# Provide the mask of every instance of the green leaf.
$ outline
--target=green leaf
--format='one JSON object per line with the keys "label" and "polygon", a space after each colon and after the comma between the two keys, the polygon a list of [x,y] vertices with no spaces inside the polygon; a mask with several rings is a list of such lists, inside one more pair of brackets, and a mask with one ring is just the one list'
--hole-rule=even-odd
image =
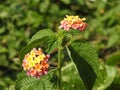
{"label": "green leaf", "polygon": [[[49,42],[47,41],[48,39],[53,40],[53,37],[55,37],[55,34],[49,29],[43,29],[45,30],[41,30],[35,34],[29,42],[27,46],[26,46],[21,50],[19,54],[20,59],[21,63],[26,53],[27,55],[28,51],[29,53],[30,51],[33,47],[41,46],[42,48],[42,45],[45,46],[42,44],[51,45],[49,44],[54,42]],[[49,48],[49,51],[52,51],[53,47],[52,46],[50,50]],[[46,49],[48,48],[50,47],[46,47]],[[54,45],[54,44],[53,43],[53,45]]]}
{"label": "green leaf", "polygon": [[117,71],[115,67],[110,66],[106,65],[105,68],[106,68],[107,76],[106,80],[104,80],[104,84],[103,84],[106,89],[113,81],[116,75]]}
{"label": "green leaf", "polygon": [[0,29],[0,34],[4,33],[5,32],[5,28],[3,27],[1,28]]}
{"label": "green leaf", "polygon": [[120,51],[113,53],[107,57],[107,58],[106,62],[105,60],[106,64],[115,66],[116,65],[120,65]]}
{"label": "green leaf", "polygon": [[117,34],[112,35],[110,38],[109,38],[107,47],[109,48],[115,44],[115,42],[116,44],[119,39],[119,35]]}
{"label": "green leaf", "polygon": [[28,11],[27,18],[25,19],[27,24],[30,24],[31,26],[31,24],[37,27],[38,27],[41,22],[43,22],[43,16],[37,12],[33,11]]}
{"label": "green leaf", "polygon": [[49,0],[45,0],[41,2],[39,6],[39,11],[42,13],[46,13],[47,12],[49,8],[50,2]]}
{"label": "green leaf", "polygon": [[0,48],[0,53],[5,53],[9,51],[3,46],[1,44],[0,46],[1,50]]}
{"label": "green leaf", "polygon": [[93,86],[96,79],[99,65],[98,59],[97,55],[95,51],[88,43],[78,40],[76,41],[75,41],[69,46],[69,50],[71,50],[67,53],[69,53],[69,55],[73,61],[75,65],[76,66],[80,76],[81,76],[82,79],[86,88],[86,89],[91,90]]}
{"label": "green leaf", "polygon": [[15,90],[15,85],[11,85],[7,88],[10,88],[7,90]]}
{"label": "green leaf", "polygon": [[77,71],[73,62],[69,62],[71,63],[67,63],[62,69],[62,90],[86,90],[80,77],[79,78],[79,73]]}
{"label": "green leaf", "polygon": [[49,12],[54,15],[58,14],[59,10],[59,6],[56,4],[50,4]]}
{"label": "green leaf", "polygon": [[43,76],[39,78],[27,76],[25,72],[23,70],[18,76],[18,78],[16,82],[15,89],[18,90],[52,90],[52,86],[54,85],[50,82],[50,80],[52,77],[52,73],[48,73],[48,74]]}
{"label": "green leaf", "polygon": [[59,45],[60,47],[65,45],[62,44],[66,42],[63,42],[65,38],[63,37],[66,36],[66,32],[63,30],[59,30],[57,33],[56,32],[54,36],[53,34],[51,38],[47,38],[45,42],[46,44],[47,42],[46,47],[47,45],[47,52],[50,53],[54,50],[58,48]]}
{"label": "green leaf", "polygon": [[80,4],[78,5],[84,5],[85,1],[83,0],[78,0],[76,1]]}
{"label": "green leaf", "polygon": [[34,35],[33,34],[31,41],[30,39],[29,44],[33,42],[34,41],[39,40],[37,39],[41,39],[45,37],[51,36],[55,36],[55,34],[52,30],[48,29],[44,29],[39,31]]}
{"label": "green leaf", "polygon": [[48,51],[48,54],[52,53],[54,50],[58,48],[58,44],[57,37],[49,37],[51,38],[47,38],[45,42],[46,44],[46,48],[47,46],[46,51],[47,53]]}
{"label": "green leaf", "polygon": [[70,4],[71,2],[71,0],[60,0],[65,4]]}
{"label": "green leaf", "polygon": [[108,66],[109,65],[103,66],[101,63],[101,66],[100,66],[97,79],[93,88],[93,90],[104,90],[109,86],[110,86],[113,81],[115,77],[117,72],[115,68],[116,67]]}

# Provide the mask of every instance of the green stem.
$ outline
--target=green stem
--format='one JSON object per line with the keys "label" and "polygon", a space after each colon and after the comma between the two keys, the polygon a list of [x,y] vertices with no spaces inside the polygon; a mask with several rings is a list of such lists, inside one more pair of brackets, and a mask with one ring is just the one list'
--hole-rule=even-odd
{"label": "green stem", "polygon": [[58,90],[61,90],[61,48],[59,46],[58,51]]}

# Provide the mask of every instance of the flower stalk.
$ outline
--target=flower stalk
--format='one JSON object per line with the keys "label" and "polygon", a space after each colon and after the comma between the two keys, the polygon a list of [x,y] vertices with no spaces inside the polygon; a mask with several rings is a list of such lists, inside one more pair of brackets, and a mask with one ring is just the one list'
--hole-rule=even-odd
{"label": "flower stalk", "polygon": [[58,89],[61,90],[62,86],[61,88],[61,48],[59,46],[58,51]]}

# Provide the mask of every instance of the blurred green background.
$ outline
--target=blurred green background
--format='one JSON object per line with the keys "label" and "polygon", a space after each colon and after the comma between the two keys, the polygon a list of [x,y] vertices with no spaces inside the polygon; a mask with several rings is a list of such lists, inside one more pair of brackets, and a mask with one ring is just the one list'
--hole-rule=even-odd
{"label": "blurred green background", "polygon": [[34,34],[41,29],[47,28],[51,28],[53,31],[57,31],[60,22],[65,16],[66,15],[77,15],[81,17],[85,17],[87,20],[88,26],[85,32],[83,33],[82,38],[89,42],[96,50],[101,61],[107,65],[109,65],[113,67],[117,70],[117,73],[112,83],[107,89],[108,90],[120,90],[120,0],[0,0],[0,90],[9,90],[13,90],[12,87],[14,87],[15,82],[17,75],[20,71],[21,70],[20,66],[19,57],[18,55],[20,50],[25,46],[32,36]]}

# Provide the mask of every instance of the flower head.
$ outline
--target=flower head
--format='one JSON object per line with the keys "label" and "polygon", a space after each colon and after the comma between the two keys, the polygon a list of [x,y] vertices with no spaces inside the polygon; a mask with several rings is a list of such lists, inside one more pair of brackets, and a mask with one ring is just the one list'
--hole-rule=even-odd
{"label": "flower head", "polygon": [[50,57],[50,55],[46,55],[43,53],[41,48],[38,49],[38,50],[35,48],[34,48],[29,52],[31,53],[27,53],[24,58],[22,65],[24,70],[27,71],[27,75],[29,76],[38,77],[38,78],[43,75],[46,74],[47,74],[48,68],[49,67],[48,60]]}
{"label": "flower head", "polygon": [[85,29],[87,25],[86,22],[83,22],[87,19],[83,18],[79,18],[78,16],[70,16],[66,15],[66,18],[65,18],[60,22],[61,26],[60,24],[59,28],[64,28],[62,29],[69,31],[67,30],[73,29],[77,29],[83,31],[85,30],[83,29]]}

